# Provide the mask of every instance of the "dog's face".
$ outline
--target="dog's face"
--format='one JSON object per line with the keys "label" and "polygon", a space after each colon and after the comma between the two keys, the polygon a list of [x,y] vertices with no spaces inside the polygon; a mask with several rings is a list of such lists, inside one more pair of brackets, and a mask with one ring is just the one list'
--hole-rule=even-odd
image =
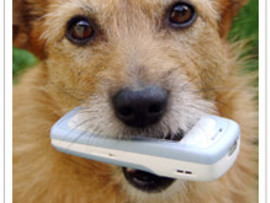
{"label": "dog's face", "polygon": [[[131,136],[139,134],[159,138],[180,139],[203,113],[221,113],[217,105],[218,99],[214,89],[221,86],[229,71],[229,58],[225,39],[233,17],[244,1],[238,0],[139,0],[135,1],[127,0],[119,0],[101,1],[93,0],[41,1],[27,0],[20,18],[24,20],[17,25],[18,32],[14,42],[29,49],[42,59],[44,63],[48,79],[48,91],[63,113],[81,104],[85,110],[81,122],[102,136],[116,136],[120,137]],[[154,178],[129,169],[124,171],[129,182],[138,189],[150,191],[160,191],[167,188],[172,181],[167,179]],[[149,177],[142,181],[142,176]],[[156,180],[154,185],[149,182]]]}

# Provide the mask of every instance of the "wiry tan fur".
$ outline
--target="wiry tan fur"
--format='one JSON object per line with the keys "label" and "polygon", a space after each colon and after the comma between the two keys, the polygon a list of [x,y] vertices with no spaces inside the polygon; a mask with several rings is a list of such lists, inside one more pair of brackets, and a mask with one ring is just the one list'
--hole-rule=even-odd
{"label": "wiry tan fur", "polygon": [[[225,203],[257,203],[257,149],[255,144],[257,120],[255,104],[253,100],[254,94],[247,84],[252,80],[239,72],[242,66],[238,59],[239,49],[227,43],[226,38],[233,18],[240,7],[247,2],[240,0],[191,0],[198,13],[196,21],[188,28],[177,30],[168,27],[164,19],[165,10],[175,1],[169,0],[111,0],[107,1],[87,0],[14,0],[15,11],[14,26],[14,44],[32,51],[41,60],[40,64],[25,73],[20,83],[14,87],[14,103],[13,168],[13,202],[34,203],[40,202],[67,203],[103,202],[130,203],[134,202]],[[121,137],[138,133],[144,133],[155,137],[170,132],[176,132],[179,127],[187,131],[202,114],[211,113],[232,119],[240,123],[242,134],[241,151],[236,162],[228,173],[215,182],[193,182],[178,180],[170,187],[160,193],[150,194],[139,191],[127,183],[119,167],[96,162],[60,153],[51,146],[49,134],[51,126],[68,111],[80,105],[86,110],[90,128],[106,136],[116,135]],[[138,88],[142,85],[158,85],[170,91],[169,109],[159,123],[142,131],[126,127],[115,117],[110,102],[110,97],[121,88],[126,87]],[[90,16],[98,25],[98,32],[94,40],[87,46],[78,46],[71,43],[65,36],[66,23],[72,17],[77,14]]]}

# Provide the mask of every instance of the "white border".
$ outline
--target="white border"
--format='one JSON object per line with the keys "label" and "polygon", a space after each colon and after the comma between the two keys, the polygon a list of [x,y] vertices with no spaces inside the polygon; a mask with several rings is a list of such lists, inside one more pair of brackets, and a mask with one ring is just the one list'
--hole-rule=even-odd
{"label": "white border", "polygon": [[266,143],[265,119],[266,115],[265,108],[265,101],[266,99],[265,94],[266,90],[265,81],[266,72],[265,65],[265,41],[262,39],[265,39],[265,31],[266,33],[265,26],[265,14],[266,2],[262,0],[260,0],[259,3],[259,58],[259,149],[259,202],[262,203],[266,202],[266,190],[265,192],[266,186],[266,165],[265,160],[266,158],[265,153],[266,147],[265,143]]}
{"label": "white border", "polygon": [[10,0],[5,0],[5,31],[4,29],[5,35],[5,90],[5,193],[4,202],[8,203],[12,202],[12,1]]}
{"label": "white border", "polygon": [[[4,136],[0,138],[0,149],[1,147],[0,154],[0,163],[1,161],[0,168],[0,184],[1,182],[0,189],[0,198],[3,198],[4,196],[4,173]],[[1,45],[0,56],[0,60],[3,65],[4,65],[4,24],[4,1],[0,6],[0,13],[2,14],[0,18],[1,19],[1,23],[3,26],[0,27],[2,28],[0,31],[0,40],[1,38],[0,44],[2,44],[3,45],[3,49]],[[1,117],[0,118],[0,128],[1,130],[4,129],[4,102],[1,98],[0,103],[1,108],[0,113]],[[4,68],[5,67],[1,68],[1,74],[0,72],[1,78],[1,88],[0,93],[1,91],[1,96],[4,95]],[[3,162],[3,166],[2,164]]]}
{"label": "white border", "polygon": [[[264,67],[266,72],[266,81],[267,81],[266,84],[267,91],[265,92],[267,97],[266,98],[266,108],[267,116],[269,116],[270,114],[270,107],[268,106],[270,99],[270,81],[268,81],[267,79],[270,79],[270,72],[269,68],[270,52],[269,54],[270,44],[269,36],[270,32],[270,14],[268,13],[270,10],[270,5],[269,1],[265,0],[265,2],[266,6],[262,8],[265,8],[265,13],[266,13],[265,17],[266,21],[262,26],[266,26],[266,29],[264,33],[266,33],[266,38],[263,38],[266,45],[266,49],[265,50],[266,56],[265,61],[266,63]],[[266,197],[266,202],[269,202],[269,198],[270,190],[269,186],[270,182],[270,176],[268,172],[269,172],[270,164],[270,151],[268,148],[270,145],[269,130],[269,124],[270,126],[269,120],[267,120],[268,117],[266,117],[266,123],[267,122],[265,126],[266,128],[265,134],[266,140],[266,159],[265,157],[266,163],[265,167],[266,171],[265,178],[266,179],[266,183],[265,187],[261,186],[266,189],[265,193]]]}

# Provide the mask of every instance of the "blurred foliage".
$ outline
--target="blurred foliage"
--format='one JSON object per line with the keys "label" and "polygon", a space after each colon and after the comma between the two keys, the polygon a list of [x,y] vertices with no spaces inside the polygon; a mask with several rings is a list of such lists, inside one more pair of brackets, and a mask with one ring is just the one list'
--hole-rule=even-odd
{"label": "blurred foliage", "polygon": [[13,47],[13,77],[14,83],[17,83],[18,81],[18,76],[22,73],[28,68],[32,66],[38,62],[38,60],[34,55],[27,51],[23,50]]}
{"label": "blurred foliage", "polygon": [[[249,40],[248,47],[251,47],[251,49],[247,49],[248,51],[243,55],[249,55],[253,59],[249,61],[246,69],[247,71],[258,70],[258,0],[250,0],[247,6],[246,6],[240,10],[239,15],[235,18],[231,32],[229,34],[229,40],[234,41],[236,40],[247,39]],[[13,48],[13,69],[14,81],[17,82],[17,76],[27,68],[32,66],[39,61],[30,53],[26,51],[15,48]]]}
{"label": "blurred foliage", "polygon": [[247,50],[244,54],[244,56],[248,56],[252,59],[248,61],[246,71],[251,71],[258,70],[258,0],[250,0],[247,6],[243,7],[240,11],[238,16],[235,18],[231,32],[229,34],[229,40],[234,41],[240,40],[243,39],[248,40],[247,46]]}
{"label": "blurred foliage", "polygon": [[237,36],[239,36],[235,39],[244,39],[252,37],[253,38],[253,42],[257,44],[258,38],[258,0],[250,0],[247,6],[243,7],[240,11],[237,17],[235,18],[232,29],[229,36],[231,38]]}

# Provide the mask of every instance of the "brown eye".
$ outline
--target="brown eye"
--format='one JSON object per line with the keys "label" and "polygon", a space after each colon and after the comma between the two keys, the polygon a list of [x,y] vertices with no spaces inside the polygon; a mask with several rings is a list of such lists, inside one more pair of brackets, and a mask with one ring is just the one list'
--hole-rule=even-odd
{"label": "brown eye", "polygon": [[169,13],[169,21],[171,26],[175,28],[182,28],[190,26],[195,20],[196,18],[196,13],[194,8],[192,5],[185,3],[178,3],[172,7]]}
{"label": "brown eye", "polygon": [[79,44],[85,44],[92,38],[94,34],[94,30],[93,27],[88,19],[83,17],[74,17],[68,22],[67,26],[67,30],[66,35],[69,40],[74,43]]}

